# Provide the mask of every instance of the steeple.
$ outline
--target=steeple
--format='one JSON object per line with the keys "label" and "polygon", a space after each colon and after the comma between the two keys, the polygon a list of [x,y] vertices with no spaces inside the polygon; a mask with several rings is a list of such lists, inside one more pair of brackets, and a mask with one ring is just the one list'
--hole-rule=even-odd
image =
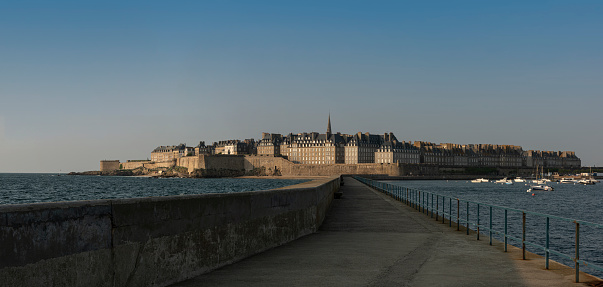
{"label": "steeple", "polygon": [[330,116],[330,112],[329,114],[328,121],[327,131],[326,133],[328,138],[332,133],[331,132],[331,125]]}

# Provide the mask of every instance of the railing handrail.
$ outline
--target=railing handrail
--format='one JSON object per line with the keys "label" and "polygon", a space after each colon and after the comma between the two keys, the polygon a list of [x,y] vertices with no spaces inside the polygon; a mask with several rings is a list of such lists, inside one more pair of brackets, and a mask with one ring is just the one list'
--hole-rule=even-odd
{"label": "railing handrail", "polygon": [[[452,228],[452,222],[453,216],[456,216],[458,231],[461,223],[465,223],[467,235],[469,235],[470,226],[476,226],[477,239],[479,239],[481,229],[488,231],[490,238],[490,245],[492,245],[492,234],[502,234],[504,238],[505,252],[507,251],[507,238],[514,240],[522,243],[523,259],[525,259],[525,253],[526,245],[541,249],[545,252],[545,259],[546,269],[549,269],[549,252],[574,261],[576,276],[575,282],[579,282],[579,268],[580,264],[603,272],[603,267],[597,265],[591,262],[580,259],[579,252],[579,230],[580,225],[585,225],[599,228],[603,228],[602,224],[541,213],[479,202],[461,199],[462,198],[442,194],[435,192],[430,192],[377,181],[356,176],[353,177],[357,180],[391,196],[397,200],[401,201],[423,213],[425,213],[433,218],[434,210],[436,213],[436,221],[441,213],[442,217],[442,223],[444,223],[446,214],[449,219],[449,224]],[[576,227],[575,240],[575,256],[569,255],[550,249],[549,242],[549,218],[557,219],[563,221],[574,223]],[[546,246],[525,240],[525,214],[529,214],[541,217],[546,218]],[[518,238],[507,233],[507,211],[521,212],[523,217],[522,230],[522,237]],[[500,209],[505,211],[505,229],[504,233],[494,230],[492,222],[493,213],[492,208]],[[485,206],[490,207],[490,227],[485,227],[479,223],[479,206]],[[469,221],[469,203],[477,204],[477,219],[475,223]],[[465,221],[460,215],[460,202],[467,203]],[[457,215],[452,214],[452,199],[457,200]],[[449,198],[449,210],[447,214],[445,211],[445,199]],[[433,196],[436,195],[437,203],[435,211],[433,206]],[[442,209],[440,213],[439,207],[439,197],[442,197]],[[399,192],[404,189],[407,192]],[[431,194],[431,202],[429,199]]]}

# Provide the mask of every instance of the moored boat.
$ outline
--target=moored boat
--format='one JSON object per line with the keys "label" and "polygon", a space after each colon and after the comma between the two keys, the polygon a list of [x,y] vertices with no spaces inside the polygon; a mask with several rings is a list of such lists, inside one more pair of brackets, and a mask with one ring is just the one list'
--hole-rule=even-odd
{"label": "moored boat", "polygon": [[572,178],[562,178],[559,182],[559,183],[566,184],[573,184],[578,183],[577,181]]}
{"label": "moored boat", "polygon": [[577,183],[585,185],[594,185],[597,181],[593,179],[580,179],[582,180],[578,180]]}
{"label": "moored boat", "polygon": [[472,183],[480,183],[489,182],[489,180],[488,179],[480,178],[478,179],[471,180]]}
{"label": "moored boat", "polygon": [[555,188],[545,185],[533,185],[529,190],[528,188],[527,192],[538,191],[553,191],[554,189]]}
{"label": "moored boat", "polygon": [[505,176],[505,178],[495,181],[495,183],[508,184],[513,184],[513,181],[508,179]]}
{"label": "moored boat", "polygon": [[526,180],[525,180],[520,177],[516,177],[514,180],[514,182],[526,182]]}

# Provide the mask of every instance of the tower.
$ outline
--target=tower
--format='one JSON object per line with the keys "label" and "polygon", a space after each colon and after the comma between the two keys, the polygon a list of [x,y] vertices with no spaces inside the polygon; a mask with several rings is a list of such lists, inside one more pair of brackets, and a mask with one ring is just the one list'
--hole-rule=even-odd
{"label": "tower", "polygon": [[331,128],[330,114],[329,112],[328,122],[327,131],[326,133],[327,137],[330,137],[331,133],[332,135]]}

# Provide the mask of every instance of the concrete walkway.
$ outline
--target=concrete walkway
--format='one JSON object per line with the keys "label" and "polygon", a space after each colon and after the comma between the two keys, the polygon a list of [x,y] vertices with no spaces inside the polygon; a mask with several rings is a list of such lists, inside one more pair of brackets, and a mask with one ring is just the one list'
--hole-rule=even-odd
{"label": "concrete walkway", "polygon": [[[419,212],[373,190],[350,178],[346,178],[342,188],[343,198],[335,200],[320,231],[287,244],[173,286],[586,286],[572,282],[574,277],[573,269],[557,264],[551,264],[551,270],[544,270],[544,261],[533,254],[529,260],[521,260],[521,251],[513,247],[508,253],[503,252],[500,243],[490,247],[487,240],[476,241],[475,236],[468,236]],[[581,281],[592,281],[597,279],[583,274]]]}

